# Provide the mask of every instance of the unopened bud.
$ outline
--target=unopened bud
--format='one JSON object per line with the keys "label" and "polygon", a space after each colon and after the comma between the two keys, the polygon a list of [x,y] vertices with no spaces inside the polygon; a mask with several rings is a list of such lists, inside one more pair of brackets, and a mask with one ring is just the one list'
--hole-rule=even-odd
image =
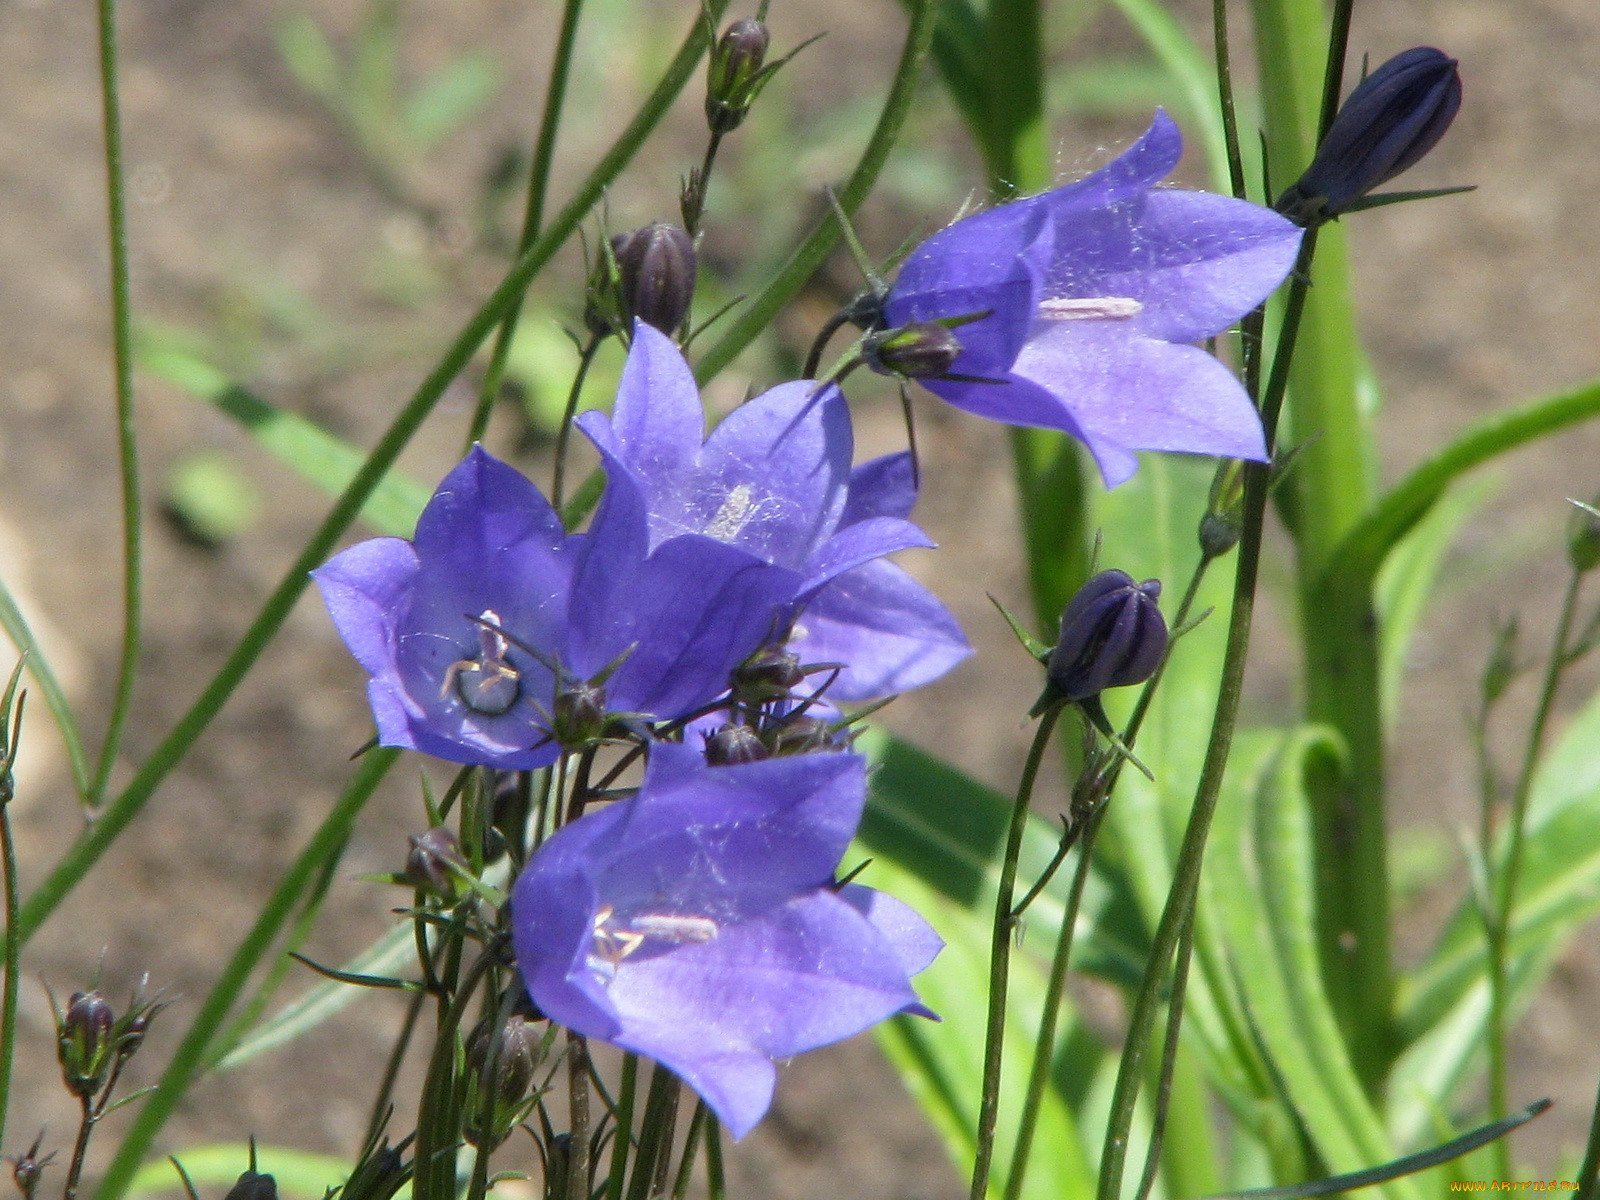
{"label": "unopened bud", "polygon": [[714,766],[741,765],[763,760],[771,753],[753,729],[743,724],[726,724],[705,738],[705,755],[708,763]]}
{"label": "unopened bud", "polygon": [[58,1020],[58,1056],[66,1086],[76,1097],[87,1098],[97,1093],[104,1082],[113,1058],[115,1015],[110,1005],[98,991],[76,992],[70,997],[66,1011]]}
{"label": "unopened bud", "polygon": [[385,1139],[370,1147],[339,1192],[340,1200],[390,1200],[411,1178],[412,1166],[404,1157],[404,1150],[413,1138],[408,1135],[398,1146],[391,1147]]}
{"label": "unopened bud", "polygon": [[439,826],[410,837],[405,872],[406,879],[420,890],[445,899],[453,899],[459,891],[459,872],[467,871],[469,866],[457,836],[447,827]]}
{"label": "unopened bud", "polygon": [[1600,565],[1600,506],[1573,501],[1574,511],[1569,521],[1567,536],[1569,562],[1577,573],[1586,573]]}
{"label": "unopened bud", "polygon": [[830,751],[840,749],[841,745],[833,725],[827,721],[803,714],[785,719],[770,735],[772,754],[779,757]]}
{"label": "unopened bud", "polygon": [[610,242],[618,273],[617,285],[622,314],[627,320],[638,319],[669,335],[675,332],[687,316],[692,302],[696,275],[696,254],[691,236],[681,227],[664,222],[656,222],[632,233],[616,235]]}
{"label": "unopened bud", "polygon": [[705,108],[708,124],[713,134],[726,134],[741,125],[767,76],[762,71],[770,44],[770,32],[761,21],[746,18],[732,23],[724,32],[712,50],[709,61]]}
{"label": "unopened bud", "polygon": [[468,1068],[472,1075],[477,1098],[469,1107],[466,1132],[469,1141],[480,1146],[498,1144],[515,1124],[521,1106],[533,1084],[543,1053],[542,1031],[524,1015],[513,1015],[499,1025],[496,1038],[496,1022],[485,1020],[469,1036],[466,1052]]}
{"label": "unopened bud", "polygon": [[248,1170],[240,1175],[235,1183],[226,1195],[225,1200],[277,1200],[278,1192],[274,1178],[271,1174]]}
{"label": "unopened bud", "polygon": [[41,1131],[27,1152],[11,1160],[14,1183],[25,1200],[32,1200],[45,1167],[55,1158],[55,1152],[50,1152],[41,1156],[40,1151],[45,1134]]}
{"label": "unopened bud", "polygon": [[862,352],[864,360],[871,369],[881,374],[917,379],[937,378],[948,374],[962,350],[961,342],[949,328],[936,322],[920,322],[870,335],[864,341]]}
{"label": "unopened bud", "polygon": [[1207,508],[1199,527],[1199,542],[1203,555],[1208,559],[1219,557],[1232,549],[1241,538],[1243,519],[1243,463],[1229,459],[1220,464],[1212,483]]}
{"label": "unopened bud", "polygon": [[1495,704],[1514,680],[1520,669],[1517,661],[1519,626],[1514,616],[1497,626],[1493,644],[1481,678],[1481,690],[1486,706]]}
{"label": "unopened bud", "polygon": [[1048,685],[1059,698],[1074,701],[1090,699],[1108,688],[1141,683],[1152,675],[1164,656],[1169,634],[1157,603],[1162,585],[1156,579],[1137,584],[1126,572],[1113,569],[1096,574],[1074,595],[1063,613],[1059,640],[1046,663]]}
{"label": "unopened bud", "polygon": [[1417,47],[1400,53],[1377,68],[1353,90],[1337,113],[1312,162],[1300,179],[1285,191],[1274,207],[1300,225],[1315,226],[1357,206],[1366,195],[1417,163],[1440,141],[1452,122],[1461,104],[1462,88],[1456,61],[1435,48]]}
{"label": "unopened bud", "polygon": [[752,704],[757,704],[787,697],[804,678],[797,655],[778,644],[768,644],[755,652],[735,670],[732,681],[733,691],[738,698]]}
{"label": "unopened bud", "polygon": [[552,731],[555,741],[561,746],[572,747],[591,744],[603,735],[607,721],[607,702],[604,687],[584,682],[562,689],[555,697],[552,709],[553,722]]}

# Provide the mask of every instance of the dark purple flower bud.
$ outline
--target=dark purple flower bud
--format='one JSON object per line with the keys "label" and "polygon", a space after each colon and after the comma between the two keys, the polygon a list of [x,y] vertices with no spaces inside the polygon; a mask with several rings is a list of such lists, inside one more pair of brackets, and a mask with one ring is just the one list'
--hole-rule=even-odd
{"label": "dark purple flower bud", "polygon": [[278,1192],[274,1177],[271,1174],[248,1170],[241,1174],[226,1195],[225,1200],[278,1200]]}
{"label": "dark purple flower bud", "polygon": [[948,374],[962,350],[961,342],[949,328],[936,322],[918,322],[910,325],[869,335],[863,344],[862,355],[868,366],[881,374],[917,379],[938,378]]}
{"label": "dark purple flower bud", "polygon": [[25,1200],[32,1200],[45,1167],[56,1157],[53,1151],[41,1156],[40,1151],[45,1134],[41,1131],[26,1153],[11,1159],[13,1180]]}
{"label": "dark purple flower bud", "polygon": [[368,1148],[347,1181],[339,1191],[340,1200],[390,1200],[411,1177],[413,1165],[406,1161],[403,1152],[412,1139],[409,1135],[397,1146],[391,1147],[384,1138]]}
{"label": "dark purple flower bud", "polygon": [[735,670],[732,682],[734,696],[747,703],[758,704],[787,697],[805,678],[797,655],[778,644],[768,644],[752,655]]}
{"label": "dark purple flower bud", "polygon": [[66,1011],[58,1020],[58,1056],[66,1086],[77,1097],[86,1098],[96,1094],[104,1082],[112,1060],[116,1016],[110,1005],[98,991],[76,992],[70,997]]}
{"label": "dark purple flower bud", "polygon": [[714,766],[745,764],[760,761],[770,756],[770,751],[753,729],[747,725],[734,723],[724,725],[705,738],[705,754],[707,762]]}
{"label": "dark purple flower bud", "polygon": [[617,266],[619,294],[623,316],[630,321],[635,318],[669,335],[675,332],[687,315],[692,301],[696,274],[696,258],[693,240],[684,229],[666,222],[656,222],[632,233],[615,235],[610,243]]}
{"label": "dark purple flower bud", "polygon": [[459,840],[452,830],[439,826],[409,838],[410,849],[407,858],[405,872],[406,879],[420,890],[447,899],[453,899],[459,891],[459,872],[468,870],[469,866]]}
{"label": "dark purple flower bud", "polygon": [[710,54],[705,109],[709,127],[713,133],[720,135],[730,132],[741,124],[767,76],[762,70],[770,43],[770,32],[761,21],[746,18],[735,22],[725,30]]}
{"label": "dark purple flower bud", "polygon": [[1568,560],[1577,573],[1586,573],[1600,565],[1600,505],[1574,502],[1574,510],[1568,526]]}
{"label": "dark purple flower bud", "polygon": [[1165,653],[1169,634],[1157,604],[1162,585],[1155,579],[1138,584],[1125,572],[1113,569],[1096,574],[1076,593],[1063,612],[1059,641],[1047,660],[1047,682],[1058,696],[1070,701],[1088,700],[1108,688],[1141,683],[1152,675]]}
{"label": "dark purple flower bud", "polygon": [[1417,47],[1400,53],[1377,68],[1353,90],[1337,113],[1312,162],[1300,179],[1286,190],[1274,207],[1301,225],[1316,225],[1349,210],[1370,192],[1419,162],[1445,134],[1461,104],[1462,88],[1456,61],[1435,48]]}

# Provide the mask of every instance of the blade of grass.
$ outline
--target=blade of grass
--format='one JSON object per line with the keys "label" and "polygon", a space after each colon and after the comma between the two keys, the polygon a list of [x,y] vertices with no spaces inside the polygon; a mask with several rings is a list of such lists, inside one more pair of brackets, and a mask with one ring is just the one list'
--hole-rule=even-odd
{"label": "blade of grass", "polygon": [[75,786],[80,799],[88,799],[90,781],[89,764],[77,722],[60,682],[9,589],[0,581],[0,623],[24,660],[62,736]]}

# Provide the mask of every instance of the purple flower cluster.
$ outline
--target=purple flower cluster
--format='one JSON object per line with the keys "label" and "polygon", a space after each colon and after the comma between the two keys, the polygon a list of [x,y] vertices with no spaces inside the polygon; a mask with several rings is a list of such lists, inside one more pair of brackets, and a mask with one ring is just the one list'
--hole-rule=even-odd
{"label": "purple flower cluster", "polygon": [[[691,1084],[737,1137],[770,1106],[777,1060],[847,1037],[897,1012],[927,1015],[909,981],[939,953],[939,937],[904,904],[835,875],[866,804],[866,769],[831,707],[895,693],[937,680],[971,651],[949,611],[887,556],[932,544],[911,520],[918,476],[907,453],[855,464],[850,412],[836,383],[788,382],[746,402],[708,434],[694,375],[670,337],[637,320],[614,409],[578,420],[601,457],[607,483],[589,528],[570,533],[547,499],[521,475],[478,447],[443,480],[410,539],[380,538],[351,547],[313,573],[340,634],[365,672],[379,741],[465,764],[526,771],[623,739],[649,751],[639,788],[562,826],[530,858],[511,895],[515,953],[527,992],[541,1013],[575,1031],[655,1058]],[[1301,232],[1273,212],[1227,198],[1155,189],[1182,149],[1175,127],[1162,115],[1125,155],[1084,181],[960,221],[916,249],[883,300],[880,329],[931,322],[950,333],[947,368],[924,381],[953,404],[1004,420],[1064,429],[1085,440],[1110,484],[1132,473],[1138,448],[1262,458],[1267,452],[1253,408],[1229,370],[1197,346],[1260,302],[1288,271]],[[1071,695],[1119,683],[1158,657],[1153,587],[1122,578],[1094,593],[1082,645],[1058,665]],[[1108,640],[1139,645],[1105,667],[1088,652]]]}

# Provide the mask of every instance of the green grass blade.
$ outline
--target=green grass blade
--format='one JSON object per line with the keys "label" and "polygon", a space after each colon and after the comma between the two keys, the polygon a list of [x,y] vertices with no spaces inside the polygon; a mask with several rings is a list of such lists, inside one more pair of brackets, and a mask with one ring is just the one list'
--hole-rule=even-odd
{"label": "green grass blade", "polygon": [[33,679],[50,711],[63,740],[76,791],[81,800],[88,797],[90,785],[90,768],[75,714],[55,673],[9,589],[0,581],[0,625],[25,660],[27,672]]}

